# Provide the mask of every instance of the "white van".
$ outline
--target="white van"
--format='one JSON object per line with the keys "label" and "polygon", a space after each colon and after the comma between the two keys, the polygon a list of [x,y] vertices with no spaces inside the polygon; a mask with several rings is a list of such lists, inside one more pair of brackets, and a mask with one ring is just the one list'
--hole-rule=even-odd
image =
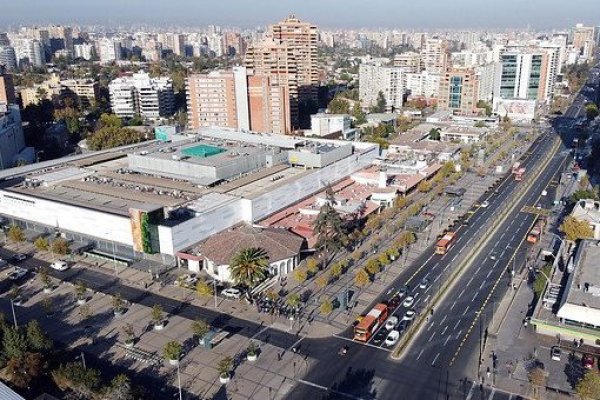
{"label": "white van", "polygon": [[50,267],[51,268],[58,271],[64,271],[68,269],[68,266],[66,262],[64,261],[58,260],[60,261],[56,261],[51,264]]}

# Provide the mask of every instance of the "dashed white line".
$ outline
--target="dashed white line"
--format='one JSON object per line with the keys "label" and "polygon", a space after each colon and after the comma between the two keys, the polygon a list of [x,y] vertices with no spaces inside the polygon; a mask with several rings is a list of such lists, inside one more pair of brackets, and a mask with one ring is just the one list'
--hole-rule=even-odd
{"label": "dashed white line", "polygon": [[457,321],[453,329],[453,330],[457,330],[456,329],[460,323],[460,321],[461,320]]}
{"label": "dashed white line", "polygon": [[448,342],[451,338],[451,336],[448,336],[445,341],[444,344],[444,346],[446,346]]}
{"label": "dashed white line", "polygon": [[424,351],[424,349],[422,349],[419,353],[416,359],[417,360],[419,360]]}
{"label": "dashed white line", "polygon": [[479,273],[480,269],[481,269],[481,265],[480,265],[475,272],[475,274]]}
{"label": "dashed white line", "polygon": [[486,282],[484,281],[483,281],[480,286],[479,289],[479,290],[483,290],[482,289]]}
{"label": "dashed white line", "polygon": [[462,329],[456,334],[455,339],[457,340],[459,339],[461,334],[462,334]]}
{"label": "dashed white line", "polygon": [[470,285],[474,278],[473,275],[468,282],[467,285],[468,287]]}
{"label": "dashed white line", "polygon": [[449,310],[452,311],[457,302],[455,301],[454,301],[451,306]]}
{"label": "dashed white line", "polygon": [[462,315],[465,316],[468,311],[470,307],[471,306],[467,306]]}
{"label": "dashed white line", "polygon": [[451,260],[451,262],[454,262],[458,255],[458,254],[454,256]]}
{"label": "dashed white line", "polygon": [[479,289],[474,295],[471,302],[474,302],[476,298],[478,295]]}
{"label": "dashed white line", "polygon": [[439,357],[440,353],[438,352],[433,360],[431,364],[432,366],[436,364],[435,363]]}
{"label": "dashed white line", "polygon": [[431,342],[435,336],[437,332],[438,331],[434,331],[434,332],[430,337],[428,341],[429,342]]}
{"label": "dashed white line", "polygon": [[445,326],[441,334],[442,336],[446,333],[448,326]]}
{"label": "dashed white line", "polygon": [[447,317],[445,314],[441,322],[440,321],[440,325],[444,323]]}
{"label": "dashed white line", "polygon": [[465,289],[463,289],[458,296],[458,298],[459,300],[464,293],[465,291]]}

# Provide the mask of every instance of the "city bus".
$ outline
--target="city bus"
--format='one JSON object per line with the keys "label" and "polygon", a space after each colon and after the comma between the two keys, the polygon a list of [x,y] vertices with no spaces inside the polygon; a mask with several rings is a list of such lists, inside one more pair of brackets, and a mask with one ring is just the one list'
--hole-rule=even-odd
{"label": "city bus", "polygon": [[455,240],[456,235],[455,232],[448,232],[437,242],[436,246],[435,253],[438,254],[442,255],[446,253],[453,244]]}
{"label": "city bus", "polygon": [[384,324],[388,316],[388,308],[385,304],[379,303],[357,324],[354,329],[354,339],[358,341],[368,342],[372,335],[376,332],[378,328]]}

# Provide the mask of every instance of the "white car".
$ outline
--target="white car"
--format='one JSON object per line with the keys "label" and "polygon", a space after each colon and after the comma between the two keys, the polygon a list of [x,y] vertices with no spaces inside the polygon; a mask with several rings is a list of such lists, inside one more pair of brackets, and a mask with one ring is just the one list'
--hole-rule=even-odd
{"label": "white car", "polygon": [[489,202],[487,201],[485,201],[481,203],[480,207],[485,208],[487,208],[489,206]]}
{"label": "white car", "polygon": [[389,347],[393,346],[398,342],[400,335],[400,333],[396,330],[392,330],[387,336],[385,340],[385,345]]}
{"label": "white car", "polygon": [[403,306],[409,308],[407,307],[411,307],[414,303],[414,298],[413,296],[410,296],[406,297],[403,303]]}
{"label": "white car", "polygon": [[58,271],[64,271],[68,269],[69,268],[67,263],[64,261],[58,260],[60,261],[56,261],[50,264],[50,268],[51,268]]}
{"label": "white car", "polygon": [[402,319],[404,321],[410,321],[414,320],[416,314],[414,310],[407,310],[405,314]]}
{"label": "white car", "polygon": [[426,278],[425,278],[420,282],[419,287],[421,289],[426,289],[429,285],[430,283],[428,279]]}
{"label": "white car", "polygon": [[23,277],[27,274],[27,270],[23,268],[17,267],[15,267],[13,271],[9,272],[7,275],[10,280],[17,280]]}
{"label": "white car", "polygon": [[385,329],[389,331],[393,330],[396,326],[398,323],[398,317],[394,316],[392,316],[388,318],[385,324]]}
{"label": "white car", "polygon": [[227,288],[221,291],[221,295],[226,298],[240,299],[239,298],[241,297],[241,292],[239,289],[233,288]]}

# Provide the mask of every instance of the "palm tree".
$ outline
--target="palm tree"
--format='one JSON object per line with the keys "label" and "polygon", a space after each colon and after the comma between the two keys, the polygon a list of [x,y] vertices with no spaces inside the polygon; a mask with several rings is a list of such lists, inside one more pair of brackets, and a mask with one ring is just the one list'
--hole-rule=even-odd
{"label": "palm tree", "polygon": [[332,189],[330,185],[328,185],[325,190],[326,196],[326,201],[321,208],[319,213],[314,222],[313,229],[313,233],[317,238],[317,247],[321,249],[326,253],[330,250],[336,250],[340,248],[346,240],[345,223],[341,216],[334,208],[335,197]]}
{"label": "palm tree", "polygon": [[232,259],[230,263],[230,269],[231,275],[236,284],[241,284],[251,288],[266,278],[269,265],[267,253],[263,249],[259,248],[246,248],[239,251]]}

